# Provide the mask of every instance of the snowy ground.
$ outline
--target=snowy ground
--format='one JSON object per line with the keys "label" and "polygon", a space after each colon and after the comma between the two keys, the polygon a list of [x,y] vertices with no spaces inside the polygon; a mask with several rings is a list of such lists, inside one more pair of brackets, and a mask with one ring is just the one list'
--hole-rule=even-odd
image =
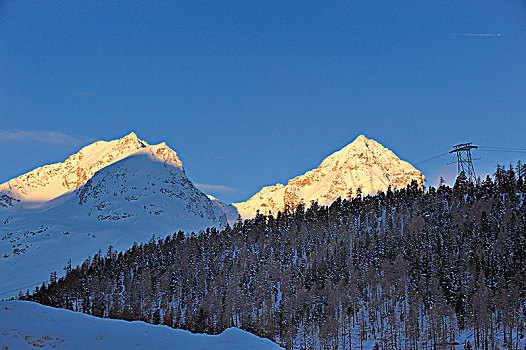
{"label": "snowy ground", "polygon": [[1,350],[14,349],[53,348],[60,349],[204,349],[282,349],[276,344],[267,339],[260,338],[237,328],[229,328],[219,335],[194,334],[186,331],[173,329],[166,326],[151,325],[143,322],[129,322],[118,320],[102,319],[87,315],[66,310],[53,308],[30,302],[14,301],[0,302],[0,346]]}

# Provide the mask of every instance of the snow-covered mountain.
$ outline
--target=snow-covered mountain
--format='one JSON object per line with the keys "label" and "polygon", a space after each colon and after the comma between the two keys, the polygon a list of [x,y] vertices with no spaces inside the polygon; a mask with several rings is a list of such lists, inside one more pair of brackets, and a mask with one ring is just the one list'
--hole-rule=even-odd
{"label": "snow-covered mountain", "polygon": [[[84,148],[65,162],[38,169],[54,169],[55,171],[33,171],[21,177],[25,180],[14,179],[8,182],[7,194],[0,194],[0,278],[4,290],[21,289],[48,279],[50,271],[57,270],[60,276],[61,268],[71,259],[73,265],[80,264],[89,256],[93,256],[100,248],[104,252],[110,245],[119,250],[130,248],[134,242],[146,242],[154,235],[160,237],[182,230],[186,232],[197,231],[210,227],[224,228],[227,222],[225,214],[219,205],[194,186],[188,178],[176,153],[163,143],[151,146],[132,133],[122,139],[109,142],[98,142]],[[36,205],[29,200],[54,198]],[[64,182],[64,178],[73,179],[73,174],[84,174],[76,177],[74,182]],[[76,170],[70,166],[74,163],[79,166]],[[99,167],[98,171],[91,175],[92,170]],[[37,185],[26,179],[32,179]],[[24,186],[14,186],[20,183]]]}
{"label": "snow-covered mountain", "polygon": [[[95,217],[100,221],[116,221],[140,217],[146,215],[150,218],[157,216],[162,217],[162,226],[177,227],[178,223],[186,220],[195,221],[196,219],[208,221],[210,225],[224,226],[226,222],[226,217],[221,208],[198,189],[194,185],[186,176],[180,163],[169,162],[157,157],[157,153],[152,153],[150,149],[144,149],[136,152],[132,155],[99,171],[83,186],[75,192],[75,196],[54,210],[62,212],[63,207],[71,208],[77,203],[76,211],[80,208],[81,215]],[[154,224],[153,219],[148,219],[148,227]]]}
{"label": "snow-covered mountain", "polygon": [[403,188],[415,180],[420,185],[424,186],[424,175],[410,164],[400,159],[391,151],[372,139],[367,139],[364,135],[360,135],[350,144],[329,156],[315,169],[288,181],[287,185],[279,184],[263,188],[246,202],[232,203],[238,210],[243,219],[254,217],[258,211],[263,214],[276,214],[287,206],[294,208],[301,203],[308,206],[312,201],[316,201],[321,205],[328,205],[339,197],[347,198],[351,189],[355,195],[360,187],[363,195],[386,191],[390,185],[393,188]]}
{"label": "snow-covered mountain", "polygon": [[219,335],[195,334],[187,331],[170,328],[166,326],[153,325],[138,321],[132,322],[109,319],[103,319],[67,310],[53,308],[30,302],[9,301],[0,303],[0,345],[2,349],[26,349],[45,348],[68,349],[171,349],[175,350],[210,349],[241,349],[268,350],[282,348],[268,339],[261,338],[237,328],[229,328]]}
{"label": "snow-covered mountain", "polygon": [[83,148],[77,153],[70,156],[63,162],[40,167],[0,185],[0,191],[10,195],[25,202],[37,202],[48,201],[66,193],[74,190],[85,184],[98,170],[125,158],[142,149],[147,149],[154,153],[160,158],[182,169],[182,164],[178,158],[176,152],[172,150],[163,143],[156,145],[150,145],[145,141],[139,139],[133,132],[123,138],[111,141],[98,141]]}

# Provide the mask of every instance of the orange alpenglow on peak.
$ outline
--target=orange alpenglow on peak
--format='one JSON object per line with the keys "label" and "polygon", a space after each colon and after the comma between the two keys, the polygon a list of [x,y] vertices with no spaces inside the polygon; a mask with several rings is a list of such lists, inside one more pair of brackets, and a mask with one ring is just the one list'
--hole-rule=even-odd
{"label": "orange alpenglow on peak", "polygon": [[134,131],[122,138],[110,141],[98,141],[84,147],[78,152],[70,156],[63,162],[42,166],[7,182],[0,184],[0,191],[22,201],[29,202],[45,202],[75,190],[86,183],[96,172],[112,164],[138,153],[149,153],[152,157],[178,167],[184,171],[176,152],[169,148],[164,142],[157,145],[151,145],[140,139]]}
{"label": "orange alpenglow on peak", "polygon": [[339,197],[348,198],[350,194],[355,195],[360,187],[363,195],[374,194],[380,191],[386,191],[390,186],[394,189],[404,188],[414,180],[423,187],[425,179],[423,174],[409,163],[398,158],[394,153],[377,142],[360,134],[353,142],[324,159],[318,167],[288,181],[287,185],[278,184],[274,186],[265,187],[245,202],[233,203],[244,219],[254,217],[258,211],[262,214],[271,214],[276,215],[278,211],[283,211],[286,207],[293,208],[300,204],[310,205],[312,201],[316,201],[321,205],[329,205]]}

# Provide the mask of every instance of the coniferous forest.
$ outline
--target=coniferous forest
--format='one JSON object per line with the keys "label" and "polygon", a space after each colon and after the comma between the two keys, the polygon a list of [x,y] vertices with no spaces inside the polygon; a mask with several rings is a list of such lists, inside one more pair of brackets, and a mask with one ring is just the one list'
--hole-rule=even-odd
{"label": "coniferous forest", "polygon": [[426,349],[449,348],[469,335],[464,348],[481,349],[516,349],[526,333],[526,188],[525,169],[519,163],[519,167],[498,167],[495,175],[473,185],[461,173],[453,187],[442,186],[424,191],[414,183],[406,188],[364,197],[359,191],[347,199],[339,199],[328,207],[313,204],[307,208],[302,206],[280,213],[276,217],[259,215],[221,231],[213,229],[187,236],[182,232],[136,245],[124,252],[101,252],[77,267],[65,266],[67,276],[57,279],[54,272],[50,282],[20,298],[103,317],[139,320],[197,332],[218,333],[233,325],[275,341],[288,349],[350,349],[372,344],[378,349]]}

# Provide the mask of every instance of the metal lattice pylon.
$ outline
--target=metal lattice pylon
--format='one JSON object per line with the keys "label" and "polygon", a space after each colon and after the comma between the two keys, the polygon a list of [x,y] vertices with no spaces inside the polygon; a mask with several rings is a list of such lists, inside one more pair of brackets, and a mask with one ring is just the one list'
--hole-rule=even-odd
{"label": "metal lattice pylon", "polygon": [[453,150],[448,153],[456,153],[457,157],[458,173],[459,176],[462,172],[470,182],[476,182],[476,177],[475,172],[472,160],[471,150],[479,147],[471,144],[473,143],[466,143],[464,144],[460,144],[453,146]]}

